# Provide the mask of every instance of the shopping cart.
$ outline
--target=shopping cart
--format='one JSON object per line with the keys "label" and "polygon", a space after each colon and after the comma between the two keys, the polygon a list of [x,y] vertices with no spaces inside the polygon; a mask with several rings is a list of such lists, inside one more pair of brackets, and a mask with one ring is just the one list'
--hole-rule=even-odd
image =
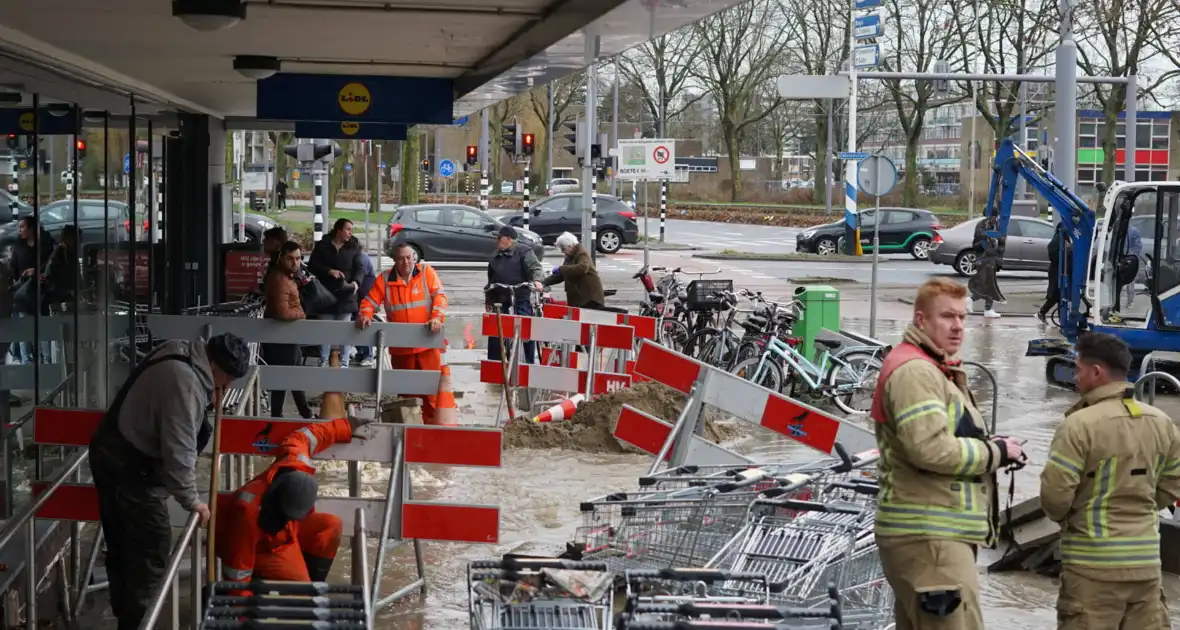
{"label": "shopping cart", "polygon": [[675,601],[638,598],[629,598],[624,612],[620,614],[616,625],[621,630],[677,630],[697,628],[739,628],[753,630],[820,628],[840,629],[843,621],[841,596],[835,586],[828,588],[828,607],[805,608],[741,601],[728,601],[724,598],[712,597],[683,597]]}
{"label": "shopping cart", "polygon": [[505,557],[499,561],[477,561],[468,564],[470,627],[474,630],[608,630],[612,629],[613,577],[604,563],[546,559],[529,559]]}

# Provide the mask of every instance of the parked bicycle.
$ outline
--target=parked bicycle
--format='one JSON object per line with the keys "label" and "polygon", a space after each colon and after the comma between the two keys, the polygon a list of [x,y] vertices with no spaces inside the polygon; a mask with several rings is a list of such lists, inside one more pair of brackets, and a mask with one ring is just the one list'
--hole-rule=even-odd
{"label": "parked bicycle", "polygon": [[822,347],[815,361],[807,359],[797,348],[798,342],[792,344],[774,335],[768,339],[765,349],[760,355],[739,361],[731,371],[738,376],[772,390],[794,398],[810,396],[829,401],[846,414],[859,415],[867,414],[871,410],[872,396],[882,365],[880,355],[883,349],[875,346],[854,346],[842,349],[833,355],[832,351],[841,346],[841,342],[827,339],[815,339],[816,344]]}

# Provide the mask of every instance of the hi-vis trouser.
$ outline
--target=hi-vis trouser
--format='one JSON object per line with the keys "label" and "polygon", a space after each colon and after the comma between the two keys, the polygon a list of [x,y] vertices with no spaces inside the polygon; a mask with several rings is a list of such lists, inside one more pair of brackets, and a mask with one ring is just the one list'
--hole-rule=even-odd
{"label": "hi-vis trouser", "polygon": [[974,546],[965,542],[947,539],[877,536],[880,559],[885,577],[894,592],[895,630],[983,630],[984,626],[982,616]]}
{"label": "hi-vis trouser", "polygon": [[1160,578],[1138,581],[1118,582],[1094,580],[1079,573],[1067,565],[1063,567],[1057,607],[1058,630],[1091,630],[1095,629],[1130,630],[1163,630],[1171,627],[1166,602],[1163,597]]}
{"label": "hi-vis trouser", "polygon": [[423,423],[433,425],[457,423],[457,405],[454,395],[450,370],[443,360],[441,349],[434,348],[407,354],[395,354],[390,350],[391,370],[413,370],[440,371],[439,389],[437,395],[415,395],[410,397],[419,398],[422,402],[421,410]]}

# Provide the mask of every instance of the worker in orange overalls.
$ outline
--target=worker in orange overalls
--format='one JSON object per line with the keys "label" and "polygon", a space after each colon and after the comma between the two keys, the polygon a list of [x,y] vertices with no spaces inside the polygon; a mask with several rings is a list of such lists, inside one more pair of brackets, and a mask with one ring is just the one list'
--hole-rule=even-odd
{"label": "worker in orange overalls", "polygon": [[278,447],[278,454],[271,466],[239,489],[236,493],[218,498],[216,552],[222,563],[222,578],[228,581],[246,581],[260,579],[308,582],[326,580],[339,546],[343,530],[342,521],[338,516],[314,511],[318,487],[310,457],[336,443],[348,443],[358,429],[372,421],[339,417],[333,421],[311,424],[288,435]]}
{"label": "worker in orange overalls", "polygon": [[[364,330],[372,322],[376,309],[383,306],[387,323],[426,324],[433,333],[441,332],[448,301],[436,272],[424,263],[414,264],[414,250],[409,244],[398,244],[394,252],[395,266],[389,273],[378,276],[367,297],[361,300],[356,326]],[[434,396],[414,396],[423,400],[422,409],[423,423],[431,425],[457,423],[457,405],[455,401],[449,368],[442,360],[442,348],[389,348],[392,369],[440,371],[439,392]]]}

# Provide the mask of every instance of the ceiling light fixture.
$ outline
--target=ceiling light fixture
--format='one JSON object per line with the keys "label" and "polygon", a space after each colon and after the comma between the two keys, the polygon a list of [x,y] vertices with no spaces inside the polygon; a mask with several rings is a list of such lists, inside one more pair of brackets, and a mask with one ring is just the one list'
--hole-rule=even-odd
{"label": "ceiling light fixture", "polygon": [[99,123],[106,119],[108,115],[106,111],[100,110],[83,110],[83,117],[86,122],[95,123]]}
{"label": "ceiling light fixture", "polygon": [[23,101],[23,94],[19,92],[0,92],[0,104],[9,105],[20,105]]}
{"label": "ceiling light fixture", "polygon": [[246,18],[246,3],[239,0],[172,0],[172,14],[193,29],[204,32],[210,32],[224,29],[234,26]]}
{"label": "ceiling light fixture", "polygon": [[251,55],[239,55],[234,57],[233,68],[244,77],[254,80],[261,80],[273,76],[281,70],[281,61],[275,57]]}

